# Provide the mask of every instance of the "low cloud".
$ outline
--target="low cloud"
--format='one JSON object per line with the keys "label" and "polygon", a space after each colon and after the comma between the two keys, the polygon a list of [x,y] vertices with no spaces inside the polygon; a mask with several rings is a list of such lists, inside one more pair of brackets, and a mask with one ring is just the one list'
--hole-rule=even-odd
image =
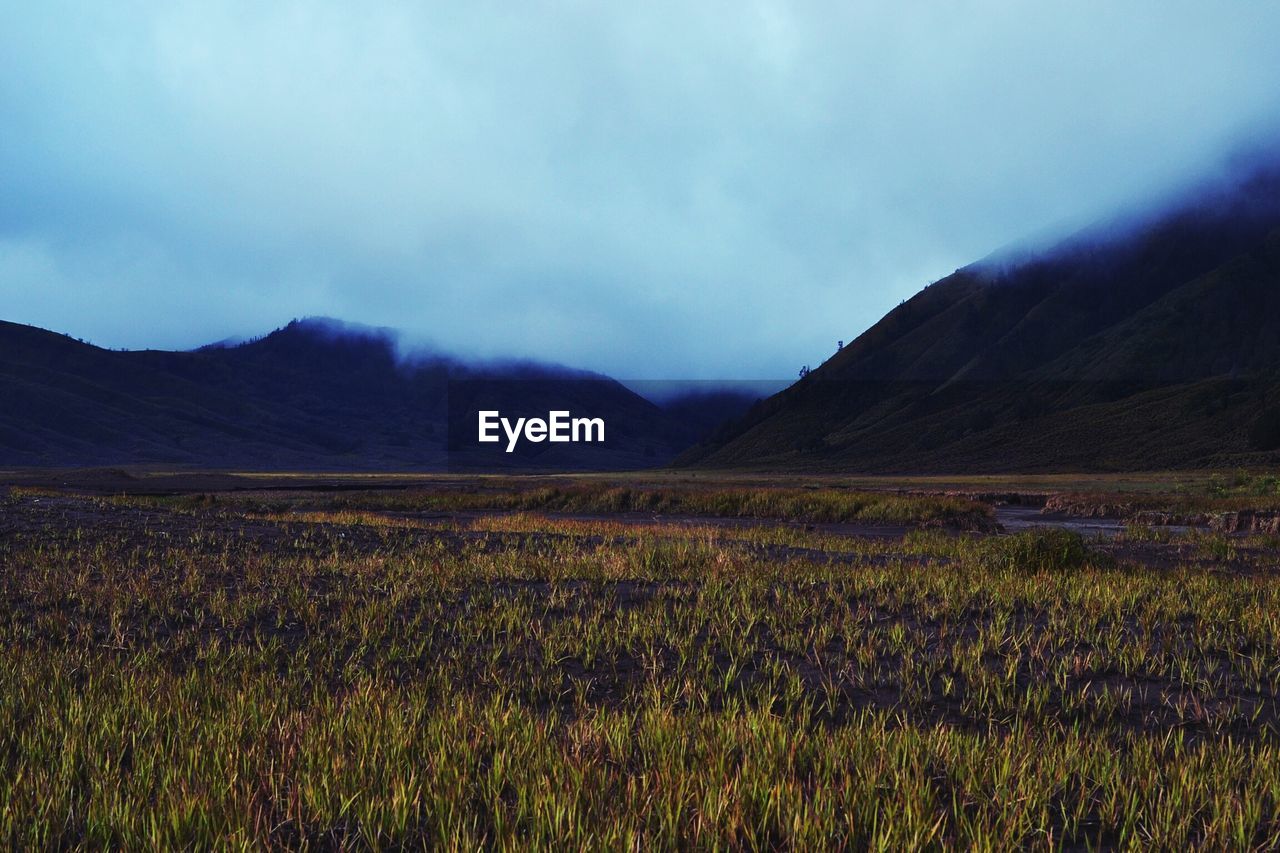
{"label": "low cloud", "polygon": [[533,3],[421,8],[416,4],[135,2],[111,5],[0,2],[0,317],[56,328],[110,346],[193,346],[234,335],[256,335],[299,315],[328,315],[403,332],[465,357],[529,356],[635,378],[760,378],[792,376],[801,363],[815,363],[926,283],[1025,234],[1066,227],[1216,168],[1230,150],[1270,138],[1280,77],[1280,6],[1137,2],[1043,6],[975,1],[915,12],[896,4],[619,4]]}

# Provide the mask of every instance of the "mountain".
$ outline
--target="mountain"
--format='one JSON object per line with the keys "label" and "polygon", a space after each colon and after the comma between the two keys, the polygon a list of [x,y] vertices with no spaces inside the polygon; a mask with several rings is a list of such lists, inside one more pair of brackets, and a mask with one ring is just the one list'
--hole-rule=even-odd
{"label": "mountain", "polygon": [[[34,327],[0,321],[0,464],[9,466],[176,465],[219,468],[412,470],[634,468],[663,464],[702,435],[683,414],[669,412],[604,376],[532,363],[473,365],[438,354],[403,359],[387,331],[349,327],[332,320],[299,320],[253,341],[210,345],[194,351],[110,351]],[[543,416],[558,408],[607,421],[606,443],[593,446],[525,442],[511,455],[491,445],[468,447],[476,429],[475,412],[482,403],[512,416]]]}
{"label": "mountain", "polygon": [[788,468],[876,472],[949,472],[1146,469],[1268,463],[1280,439],[1280,169],[1256,166],[1237,178],[1191,194],[1159,211],[1093,226],[1049,249],[994,256],[947,275],[906,301],[812,372],[682,456],[679,463],[711,467]]}

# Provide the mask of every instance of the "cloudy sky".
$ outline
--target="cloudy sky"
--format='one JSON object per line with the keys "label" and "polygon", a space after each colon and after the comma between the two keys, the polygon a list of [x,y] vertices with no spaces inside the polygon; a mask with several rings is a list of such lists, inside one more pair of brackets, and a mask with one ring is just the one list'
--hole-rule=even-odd
{"label": "cloudy sky", "polygon": [[1280,112],[1280,2],[901,2],[551,3],[241,2],[0,0],[0,318],[61,330],[105,346],[182,348],[267,330],[298,316],[323,315],[404,330],[410,338],[467,355],[528,355],[634,378],[780,378],[819,360],[925,284],[1021,236],[1075,224],[1214,168],[1232,148],[1264,138]]}

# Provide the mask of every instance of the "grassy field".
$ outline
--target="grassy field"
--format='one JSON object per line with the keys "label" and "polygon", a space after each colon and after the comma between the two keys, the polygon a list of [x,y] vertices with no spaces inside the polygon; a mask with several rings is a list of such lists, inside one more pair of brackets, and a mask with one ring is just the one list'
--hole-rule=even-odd
{"label": "grassy field", "polygon": [[291,492],[221,495],[214,493],[156,497],[118,496],[125,503],[189,509],[212,508],[250,512],[266,510],[293,511],[300,509],[393,512],[403,514],[434,514],[485,511],[529,511],[584,516],[610,516],[623,514],[819,522],[942,526],[963,529],[990,528],[992,512],[988,505],[961,497],[941,495],[909,495],[828,487],[660,486],[649,484],[622,485],[588,481],[543,485],[537,480],[530,484],[501,484],[483,489],[463,488],[344,492],[335,493]]}
{"label": "grassy field", "polygon": [[[602,483],[459,483],[384,491],[89,497],[42,489],[10,489],[0,508],[0,838],[7,847],[297,847],[708,848],[1123,847],[1267,849],[1280,843],[1280,588],[1274,539],[1133,527],[1111,541],[1090,541],[1066,529],[992,535],[992,508],[963,498],[886,494],[831,487]],[[898,524],[894,535],[862,535],[856,525]]]}

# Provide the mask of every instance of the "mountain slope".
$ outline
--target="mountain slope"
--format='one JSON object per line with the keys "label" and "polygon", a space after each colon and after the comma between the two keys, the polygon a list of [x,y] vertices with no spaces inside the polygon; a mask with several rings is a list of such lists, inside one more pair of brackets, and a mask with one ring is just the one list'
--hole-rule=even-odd
{"label": "mountain slope", "polygon": [[0,464],[26,466],[161,464],[264,469],[359,469],[438,470],[458,463],[458,442],[448,438],[474,434],[474,406],[480,398],[514,414],[545,414],[552,408],[605,417],[610,426],[605,446],[588,448],[532,443],[517,453],[472,457],[478,467],[623,468],[660,465],[697,438],[681,420],[606,377],[531,364],[479,367],[440,356],[403,361],[389,336],[372,330],[353,331],[327,321],[297,321],[258,340],[234,346],[212,346],[189,352],[114,352],[35,328],[0,321]]}
{"label": "mountain slope", "polygon": [[905,302],[802,381],[757,406],[746,416],[682,458],[683,463],[707,466],[784,467],[860,471],[972,471],[1147,468],[1256,463],[1269,460],[1272,441],[1260,427],[1280,404],[1276,381],[1280,359],[1280,176],[1266,169],[1135,223],[1094,227],[1050,250],[1014,261],[988,260],[957,271]]}

